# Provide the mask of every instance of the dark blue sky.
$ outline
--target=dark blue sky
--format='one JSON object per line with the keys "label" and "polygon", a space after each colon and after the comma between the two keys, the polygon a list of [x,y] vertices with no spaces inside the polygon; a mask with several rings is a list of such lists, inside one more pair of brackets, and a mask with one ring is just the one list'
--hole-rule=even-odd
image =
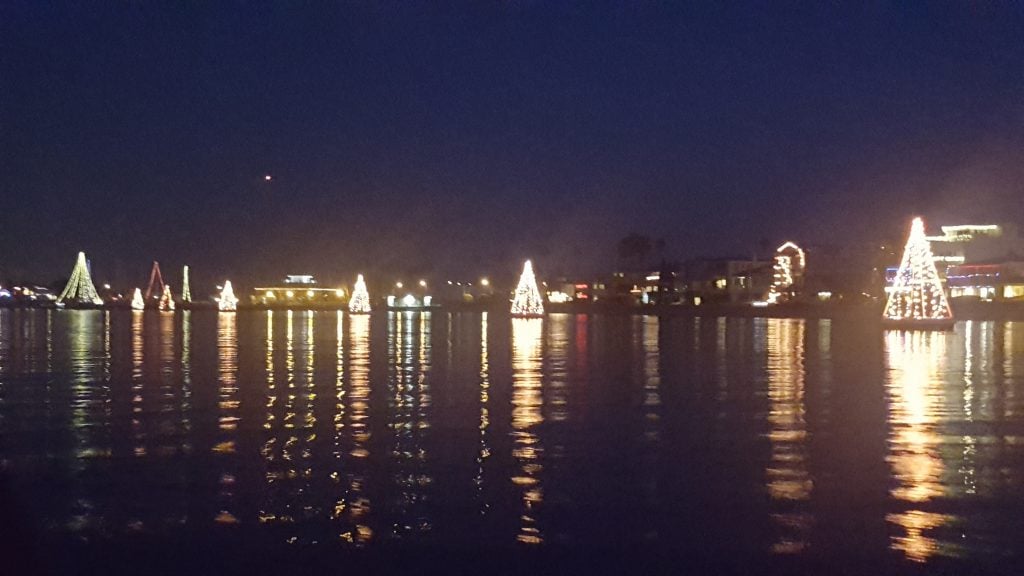
{"label": "dark blue sky", "polygon": [[920,212],[935,224],[968,221],[1024,222],[1024,7],[993,8],[980,3],[887,3],[846,7],[783,4],[639,3],[464,2],[438,8],[437,3],[187,3],[47,3],[31,1],[0,5],[0,277],[66,275],[78,249],[88,250],[97,276],[142,284],[154,258],[172,271],[189,262],[200,279],[230,275],[247,283],[302,270],[337,278],[352,271],[475,275],[517,270],[523,257],[535,257],[540,273],[587,272],[612,264],[616,240],[632,230],[666,239],[669,257],[752,252],[763,240],[812,244],[862,241],[904,231],[908,215]]}

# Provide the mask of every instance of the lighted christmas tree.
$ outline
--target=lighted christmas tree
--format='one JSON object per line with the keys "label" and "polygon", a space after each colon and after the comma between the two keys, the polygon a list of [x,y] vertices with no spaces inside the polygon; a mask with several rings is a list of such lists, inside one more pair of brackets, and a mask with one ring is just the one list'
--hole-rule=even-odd
{"label": "lighted christmas tree", "polygon": [[362,274],[358,274],[349,303],[349,309],[352,314],[366,314],[371,312],[370,300],[367,288]]}
{"label": "lighted christmas tree", "polygon": [[147,302],[153,299],[161,299],[165,287],[159,265],[157,261],[154,261],[151,271],[151,275],[147,290],[145,293],[145,299]]}
{"label": "lighted christmas tree", "polygon": [[234,311],[237,309],[238,299],[235,295],[230,280],[225,282],[225,283],[218,299],[217,299],[219,311]]}
{"label": "lighted christmas tree", "polygon": [[133,297],[131,303],[131,308],[134,310],[143,310],[145,307],[145,302],[143,298],[141,290],[137,287],[134,292]]}
{"label": "lighted christmas tree", "polygon": [[79,251],[76,263],[67,285],[58,298],[57,303],[62,305],[68,303],[79,304],[102,305],[103,301],[99,296],[93,284],[85,253]]}
{"label": "lighted christmas tree", "polygon": [[901,263],[891,288],[883,318],[896,321],[929,320],[952,320],[953,315],[935,266],[929,243],[925,235],[924,225],[921,218],[914,218],[910,233],[903,255]]}
{"label": "lighted christmas tree", "polygon": [[543,315],[544,311],[542,298],[537,286],[531,261],[527,260],[524,265],[524,268],[517,287],[515,293],[511,308],[511,314],[514,316],[539,316]]}
{"label": "lighted christmas tree", "polygon": [[784,300],[789,296],[797,281],[797,276],[803,276],[805,264],[805,256],[803,250],[791,242],[787,242],[776,250],[773,269],[773,281],[770,287],[766,300],[768,304],[774,304]]}
{"label": "lighted christmas tree", "polygon": [[169,311],[175,310],[175,304],[170,286],[165,284],[163,288],[163,292],[160,299],[159,308],[160,310]]}
{"label": "lighted christmas tree", "polygon": [[181,299],[182,303],[190,303],[192,300],[190,289],[189,266],[185,265],[183,269],[183,286]]}

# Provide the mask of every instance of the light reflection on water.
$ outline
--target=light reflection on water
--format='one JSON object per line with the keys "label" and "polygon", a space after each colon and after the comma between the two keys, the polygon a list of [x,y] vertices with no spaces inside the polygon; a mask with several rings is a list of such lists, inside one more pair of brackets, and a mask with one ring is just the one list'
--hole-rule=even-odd
{"label": "light reflection on water", "polygon": [[1016,323],[963,322],[951,333],[899,332],[827,320],[623,317],[552,314],[543,319],[509,319],[503,315],[403,312],[366,315],[297,311],[246,313],[0,310],[0,456],[40,531],[115,540],[127,534],[258,530],[281,542],[371,547],[383,542],[422,542],[435,544],[512,546],[600,543],[673,547],[690,540],[767,554],[812,555],[845,550],[928,563],[938,556],[1016,555],[1024,471],[1024,330]]}
{"label": "light reflection on water", "polygon": [[805,417],[805,320],[766,319],[766,332],[768,395],[770,405],[767,419],[770,427],[768,437],[771,443],[771,458],[766,470],[768,492],[773,500],[782,501],[784,509],[773,516],[780,526],[780,537],[773,545],[772,550],[779,553],[794,553],[802,551],[807,545],[806,536],[813,523],[813,518],[800,503],[811,499],[813,484],[807,465],[807,425]]}
{"label": "light reflection on water", "polygon": [[537,516],[544,494],[540,476],[543,466],[544,446],[535,428],[543,422],[542,363],[542,342],[544,319],[514,318],[512,322],[512,435],[514,440],[513,455],[516,464],[510,480],[520,489],[522,503],[517,541],[528,544],[539,544],[543,542],[543,533],[538,525]]}

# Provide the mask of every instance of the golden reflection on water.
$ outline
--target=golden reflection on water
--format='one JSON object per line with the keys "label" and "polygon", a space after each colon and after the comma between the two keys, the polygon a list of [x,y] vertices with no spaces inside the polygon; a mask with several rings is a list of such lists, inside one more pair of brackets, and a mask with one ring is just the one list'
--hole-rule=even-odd
{"label": "golden reflection on water", "polygon": [[661,399],[660,389],[661,383],[660,366],[659,327],[660,319],[656,316],[642,316],[643,376],[643,407],[645,424],[644,429],[645,439],[656,444],[660,437],[659,427]]}
{"label": "golden reflection on water", "polygon": [[767,418],[769,425],[768,437],[771,445],[771,458],[766,471],[768,493],[772,499],[786,504],[786,511],[772,515],[780,527],[780,538],[772,547],[774,553],[797,553],[807,547],[807,535],[814,522],[814,518],[791,503],[809,501],[813,488],[813,483],[807,467],[807,427],[805,417],[805,320],[771,318],[766,320],[766,335],[769,412]]}
{"label": "golden reflection on water", "polygon": [[[238,413],[239,406],[237,380],[238,360],[236,313],[218,313],[217,334],[218,365],[218,427],[220,432],[217,437],[218,441],[212,449],[214,453],[225,459],[230,457],[236,450],[235,439],[239,420]],[[219,501],[221,509],[213,521],[223,524],[233,524],[238,522],[237,516],[230,511],[234,497],[234,485],[236,481],[236,475],[227,461],[222,463],[222,469],[219,479]]]}
{"label": "golden reflection on water", "polygon": [[182,315],[181,359],[180,357],[181,367],[182,388],[181,407],[182,421],[186,438],[184,448],[187,452],[191,450],[191,434],[192,426],[190,417],[192,405],[192,359],[191,355],[192,343],[192,324],[191,311],[183,310]]}
{"label": "golden reflection on water", "polygon": [[141,421],[142,407],[144,348],[144,311],[133,309],[131,325],[132,344],[131,409],[132,415],[131,426],[135,443],[134,454],[140,457],[146,455],[146,449],[143,441]]}
{"label": "golden reflection on water", "polygon": [[947,333],[914,331],[887,331],[885,337],[885,348],[888,367],[887,380],[890,431],[888,460],[898,484],[891,489],[892,497],[909,504],[910,510],[887,515],[886,520],[906,531],[904,535],[893,537],[892,548],[902,552],[911,560],[924,561],[940,551],[937,541],[927,536],[926,532],[942,525],[951,520],[950,516],[929,511],[923,505],[946,494],[941,478],[945,468],[939,451],[941,439],[936,430],[938,423],[937,406],[942,394],[940,375],[947,355]]}
{"label": "golden reflection on water", "polygon": [[533,429],[543,422],[542,409],[542,351],[543,319],[513,318],[512,323],[512,364],[513,376],[512,403],[513,457],[518,468],[510,480],[522,490],[523,511],[517,541],[529,544],[539,544],[543,542],[543,536],[537,524],[536,512],[543,499],[543,490],[539,477],[542,470],[541,457],[544,451],[539,438]]}
{"label": "golden reflection on water", "polygon": [[488,407],[490,390],[490,381],[488,351],[488,311],[481,314],[480,360],[479,381],[479,399],[480,411],[478,428],[479,432],[479,446],[476,460],[477,464],[477,473],[474,480],[480,502],[480,513],[485,515],[490,506],[482,500],[485,464],[491,453],[487,438],[487,432],[490,425],[490,415]]}
{"label": "golden reflection on water", "polygon": [[[638,318],[642,325],[640,333],[640,342],[642,350],[641,360],[638,364],[642,372],[642,402],[643,420],[642,427],[644,439],[641,464],[643,473],[640,482],[640,488],[644,496],[647,510],[656,510],[660,502],[659,469],[661,465],[661,411],[662,407],[661,390],[662,381],[661,370],[661,356],[662,352],[660,340],[661,320],[658,316],[649,315]],[[657,523],[652,523],[653,527],[647,530],[644,536],[646,540],[652,540],[658,537]]]}
{"label": "golden reflection on water", "polygon": [[428,376],[431,366],[431,336],[429,312],[402,311],[389,313],[388,353],[389,357],[389,427],[392,431],[389,464],[392,479],[397,489],[395,497],[389,502],[389,514],[394,516],[391,520],[392,536],[403,536],[410,533],[432,530],[432,523],[423,511],[433,479],[429,472],[428,454],[425,436],[430,427],[429,412],[432,400]]}
{"label": "golden reflection on water", "polygon": [[[0,406],[3,406],[4,402],[5,394],[3,394],[5,386],[3,376],[10,372],[10,367],[11,331],[10,324],[12,312],[4,308],[0,308]],[[49,310],[47,313],[49,325]]]}
{"label": "golden reflection on water", "polygon": [[284,378],[279,380],[276,371],[274,332],[274,314],[268,311],[267,316],[265,349],[266,393],[264,432],[266,438],[260,450],[265,465],[265,478],[264,502],[259,511],[259,522],[270,524],[291,524],[321,516],[322,506],[316,501],[312,485],[314,477],[313,456],[317,422],[314,407],[316,397],[314,372],[316,364],[315,341],[316,312],[286,310],[285,315]]}
{"label": "golden reflection on water", "polygon": [[349,332],[350,353],[349,360],[350,397],[349,428],[351,432],[352,448],[350,454],[355,460],[349,468],[348,480],[349,488],[349,499],[346,511],[353,530],[342,534],[342,539],[362,544],[369,542],[374,534],[367,521],[371,510],[371,501],[367,494],[370,429],[369,423],[370,371],[370,315],[350,315]]}
{"label": "golden reflection on water", "polygon": [[[562,422],[568,419],[569,415],[568,382],[570,337],[569,325],[570,315],[561,313],[547,315],[545,321],[547,328],[544,347],[545,355],[545,404],[547,420],[552,423]],[[564,452],[564,446],[560,444],[551,444],[548,453],[557,458]]]}

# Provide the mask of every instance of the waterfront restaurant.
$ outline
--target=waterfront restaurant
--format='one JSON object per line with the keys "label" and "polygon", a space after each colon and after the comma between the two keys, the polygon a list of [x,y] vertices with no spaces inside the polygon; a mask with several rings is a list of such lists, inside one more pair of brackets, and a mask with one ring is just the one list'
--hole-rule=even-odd
{"label": "waterfront restaurant", "polygon": [[250,297],[253,304],[259,306],[284,308],[310,306],[326,306],[330,307],[346,305],[349,293],[342,287],[326,287],[318,284],[313,275],[287,275],[281,285],[258,287],[254,289]]}
{"label": "waterfront restaurant", "polygon": [[1009,261],[1005,262],[968,264],[950,266],[947,270],[946,278],[951,298],[976,298],[983,301],[1024,300],[1024,261]]}

